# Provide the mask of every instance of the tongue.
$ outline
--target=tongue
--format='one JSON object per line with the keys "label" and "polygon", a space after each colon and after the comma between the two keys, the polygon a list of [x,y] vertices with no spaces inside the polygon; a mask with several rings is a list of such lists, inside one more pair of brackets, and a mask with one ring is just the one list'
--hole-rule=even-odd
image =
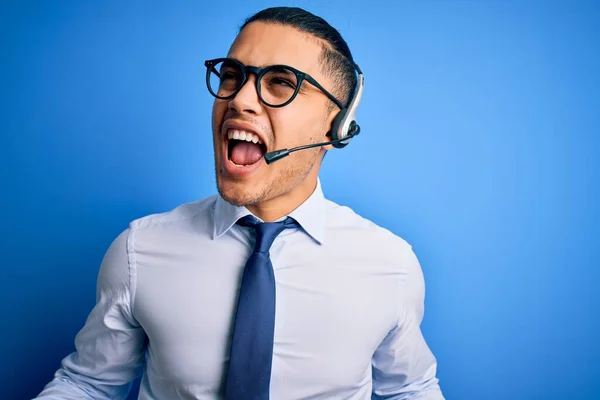
{"label": "tongue", "polygon": [[241,141],[236,141],[231,151],[231,161],[239,165],[249,165],[253,164],[257,162],[262,158],[263,154],[260,145],[251,142]]}

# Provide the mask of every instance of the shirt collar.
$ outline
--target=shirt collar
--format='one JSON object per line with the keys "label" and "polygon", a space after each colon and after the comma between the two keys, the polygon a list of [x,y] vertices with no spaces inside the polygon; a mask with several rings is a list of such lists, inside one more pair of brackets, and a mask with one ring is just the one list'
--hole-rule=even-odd
{"label": "shirt collar", "polygon": [[[320,179],[317,179],[317,185],[310,197],[288,215],[296,220],[309,235],[320,244],[324,244],[325,222],[325,199],[322,190]],[[246,207],[233,205],[224,200],[221,196],[217,196],[214,212],[213,239],[216,239],[225,233],[241,218],[252,213]]]}

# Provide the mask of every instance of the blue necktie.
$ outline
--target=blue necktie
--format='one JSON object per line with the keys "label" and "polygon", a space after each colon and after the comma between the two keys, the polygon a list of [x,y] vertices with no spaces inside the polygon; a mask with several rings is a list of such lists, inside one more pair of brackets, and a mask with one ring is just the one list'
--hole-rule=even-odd
{"label": "blue necktie", "polygon": [[269,400],[269,394],[273,348],[275,313],[275,283],[273,267],[270,258],[269,250],[274,240],[284,229],[299,226],[290,216],[281,222],[261,223],[251,215],[238,220],[239,225],[253,227],[256,232],[256,241],[253,253],[246,263],[242,279],[233,331],[228,369],[225,387],[225,400]]}

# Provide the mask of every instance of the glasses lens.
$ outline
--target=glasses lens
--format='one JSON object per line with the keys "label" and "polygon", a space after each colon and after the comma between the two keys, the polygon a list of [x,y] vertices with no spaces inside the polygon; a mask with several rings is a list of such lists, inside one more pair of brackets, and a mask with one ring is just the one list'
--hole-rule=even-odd
{"label": "glasses lens", "polygon": [[262,77],[260,84],[261,96],[264,102],[273,106],[278,106],[284,104],[293,97],[298,85],[298,79],[295,73],[290,69],[283,67],[272,67]]}
{"label": "glasses lens", "polygon": [[212,66],[209,66],[209,78],[208,82],[210,91],[217,97],[221,98],[225,98],[232,95],[241,85],[243,80],[243,73],[240,66],[236,63],[231,61],[225,60],[218,63]]}

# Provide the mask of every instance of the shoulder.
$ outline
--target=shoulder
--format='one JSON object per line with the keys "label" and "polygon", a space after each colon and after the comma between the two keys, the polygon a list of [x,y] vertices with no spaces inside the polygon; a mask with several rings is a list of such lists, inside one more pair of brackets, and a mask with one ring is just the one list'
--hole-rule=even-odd
{"label": "shoulder", "polygon": [[117,254],[126,254],[131,258],[133,253],[143,244],[154,247],[159,246],[164,248],[186,237],[210,236],[213,230],[213,211],[218,195],[212,195],[195,201],[181,204],[167,211],[150,214],[131,220],[126,227],[113,242],[111,247],[117,249]]}
{"label": "shoulder", "polygon": [[189,225],[191,223],[199,220],[205,223],[212,218],[212,214],[218,195],[214,194],[192,202],[184,203],[170,210],[163,212],[151,214],[132,220],[129,224],[128,230],[131,232],[156,228],[164,228]]}
{"label": "shoulder", "polygon": [[375,244],[379,243],[380,246],[387,246],[398,251],[412,251],[412,246],[408,241],[393,232],[389,229],[365,217],[357,212],[349,206],[341,205],[327,199],[326,202],[326,217],[327,229],[337,233],[343,232],[354,239],[353,242],[362,240],[366,241],[370,244]]}
{"label": "shoulder", "polygon": [[349,207],[327,200],[326,222],[328,241],[334,245],[336,253],[351,258],[364,260],[370,269],[378,268],[390,274],[399,276],[404,284],[415,285],[417,289],[422,286],[423,275],[420,263],[411,243],[391,230],[365,217]]}
{"label": "shoulder", "polygon": [[159,246],[165,246],[181,239],[182,235],[176,234],[182,232],[210,232],[211,211],[218,195],[213,195],[196,201],[182,204],[168,211],[148,215],[135,219],[113,239],[103,257],[98,277],[98,291],[119,288],[128,288],[133,285],[131,269],[135,269],[136,260],[138,255],[135,249],[140,246],[149,246],[155,249]]}
{"label": "shoulder", "polygon": [[171,228],[191,226],[201,229],[209,224],[206,222],[212,218],[212,210],[218,195],[212,195],[202,199],[182,204],[170,210],[164,212],[149,214],[144,216],[130,221],[127,227],[120,232],[117,237],[113,239],[104,257],[104,264],[111,265],[117,264],[116,260],[126,261],[133,247],[134,237],[137,237],[139,232],[172,232]]}
{"label": "shoulder", "polygon": [[358,213],[350,207],[337,204],[328,200],[326,207],[327,242],[332,244],[329,248],[335,255],[336,260],[348,265],[361,265],[361,271],[383,277],[394,286],[393,294],[403,297],[398,304],[420,305],[423,299],[424,293],[424,277],[421,265],[412,246],[407,240],[385,227]]}

